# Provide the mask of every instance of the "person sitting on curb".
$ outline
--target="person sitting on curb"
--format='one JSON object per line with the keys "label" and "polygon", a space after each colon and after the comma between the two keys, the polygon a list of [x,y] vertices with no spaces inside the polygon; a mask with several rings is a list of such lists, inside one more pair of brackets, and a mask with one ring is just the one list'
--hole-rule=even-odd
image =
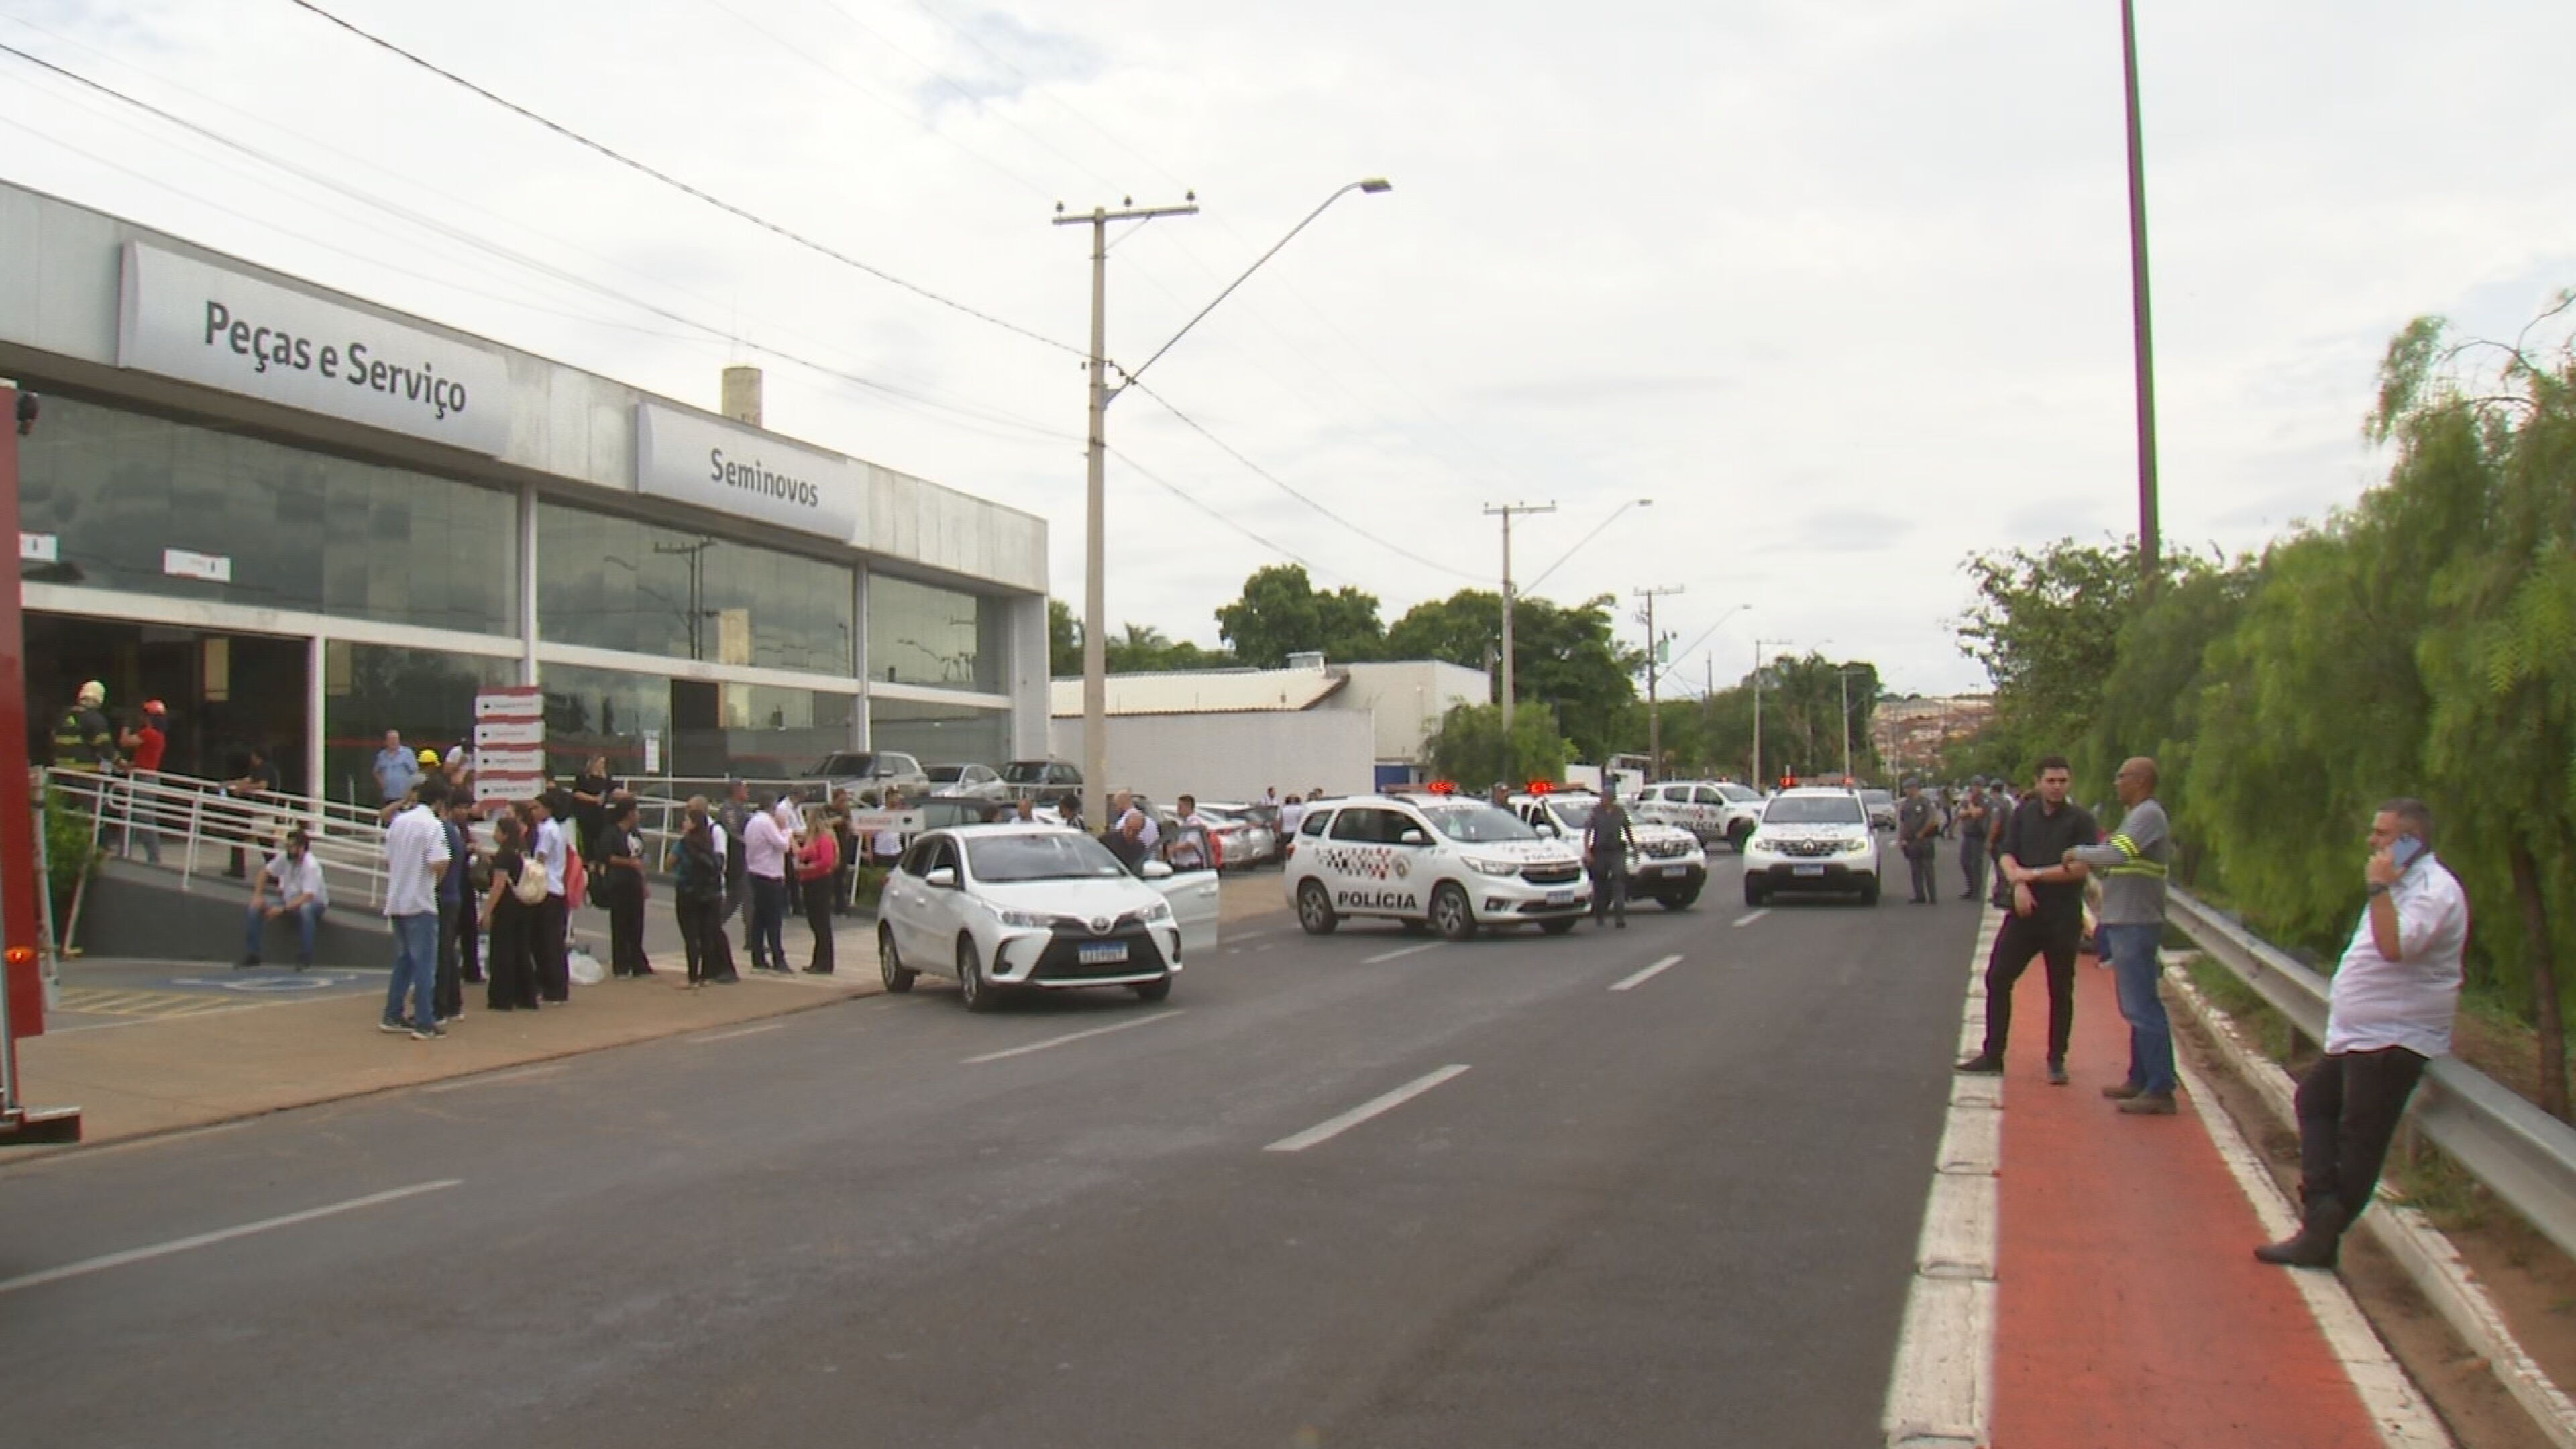
{"label": "person sitting on curb", "polygon": [[[254,968],[262,964],[261,949],[266,922],[293,915],[300,936],[296,967],[299,972],[312,966],[318,923],[328,905],[327,888],[319,862],[311,855],[306,831],[299,826],[287,834],[282,852],[270,860],[256,878],[246,918],[245,952],[237,967]],[[273,893],[277,903],[268,904]]]}

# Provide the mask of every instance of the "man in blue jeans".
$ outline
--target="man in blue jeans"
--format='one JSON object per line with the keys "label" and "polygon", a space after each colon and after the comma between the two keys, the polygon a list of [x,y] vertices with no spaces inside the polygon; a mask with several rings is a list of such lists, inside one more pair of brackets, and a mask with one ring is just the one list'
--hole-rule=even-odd
{"label": "man in blue jeans", "polygon": [[318,923],[328,904],[327,887],[318,861],[311,855],[307,834],[300,826],[287,835],[284,850],[264,867],[257,877],[246,919],[244,955],[236,965],[247,968],[260,966],[264,930],[269,920],[292,916],[300,933],[296,969],[302,971],[312,964]]}
{"label": "man in blue jeans", "polygon": [[[395,937],[396,957],[380,1030],[390,1034],[407,1033],[416,1041],[444,1038],[435,1003],[439,938],[438,881],[452,858],[446,831],[437,813],[446,795],[444,778],[433,776],[419,782],[416,803],[398,813],[385,827],[383,845],[386,873],[385,913]],[[403,1014],[407,994],[413,1004],[408,1021]]]}
{"label": "man in blue jeans", "polygon": [[2123,1114],[2166,1115],[2176,1112],[2174,1051],[2169,1018],[2159,992],[2159,947],[2164,921],[2171,843],[2168,816],[2155,798],[2159,769],[2154,759],[2141,756],[2124,761],[2115,778],[2115,789],[2127,812],[2109,840],[2066,850],[2065,861],[2086,866],[2102,881],[2103,897],[2095,933],[2096,944],[2115,970],[2121,1011],[2130,1026],[2131,1056],[2127,1080],[2102,1088]]}

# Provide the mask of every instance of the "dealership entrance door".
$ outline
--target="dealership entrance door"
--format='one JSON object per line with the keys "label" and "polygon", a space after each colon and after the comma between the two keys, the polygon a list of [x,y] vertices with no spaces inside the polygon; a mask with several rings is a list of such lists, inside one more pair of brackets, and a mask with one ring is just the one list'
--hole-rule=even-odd
{"label": "dealership entrance door", "polygon": [[49,763],[52,728],[85,680],[97,679],[107,687],[109,719],[120,732],[134,726],[147,699],[164,701],[169,744],[162,767],[172,773],[227,780],[241,774],[250,746],[260,746],[278,770],[282,787],[291,794],[307,794],[308,643],[300,638],[222,632],[32,612],[25,614],[26,674],[31,759]]}

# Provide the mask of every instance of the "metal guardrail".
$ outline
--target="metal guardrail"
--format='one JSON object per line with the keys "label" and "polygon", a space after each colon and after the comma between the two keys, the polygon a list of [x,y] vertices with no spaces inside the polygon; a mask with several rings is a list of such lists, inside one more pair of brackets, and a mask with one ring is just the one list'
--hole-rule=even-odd
{"label": "metal guardrail", "polygon": [[[2462,1061],[2446,1055],[2429,1063],[2409,1113],[2421,1132],[2566,1253],[2576,1258],[2576,1130]],[[2215,908],[2178,888],[2170,891],[2168,918],[2211,958],[2228,968],[2311,1040],[2323,1041],[2327,1015],[2327,978],[2284,953]]]}

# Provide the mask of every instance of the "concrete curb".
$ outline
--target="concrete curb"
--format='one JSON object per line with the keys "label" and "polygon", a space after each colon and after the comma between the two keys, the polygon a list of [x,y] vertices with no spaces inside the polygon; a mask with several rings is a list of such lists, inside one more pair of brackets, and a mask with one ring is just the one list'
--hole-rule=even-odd
{"label": "concrete curb", "polygon": [[[2576,1449],[2576,1402],[2558,1388],[2520,1346],[2510,1328],[2451,1243],[2421,1211],[2382,1191],[2374,1211],[2364,1215],[2360,1223],[2397,1261],[2442,1316],[2488,1364],[2492,1373],[2553,1445]],[[2179,964],[2187,953],[2166,952],[2166,977],[2194,1018],[2208,1031],[2233,1070],[2253,1087],[2282,1124],[2295,1126],[2294,1083],[2285,1070],[2245,1039],[2234,1022],[2205,998]]]}

